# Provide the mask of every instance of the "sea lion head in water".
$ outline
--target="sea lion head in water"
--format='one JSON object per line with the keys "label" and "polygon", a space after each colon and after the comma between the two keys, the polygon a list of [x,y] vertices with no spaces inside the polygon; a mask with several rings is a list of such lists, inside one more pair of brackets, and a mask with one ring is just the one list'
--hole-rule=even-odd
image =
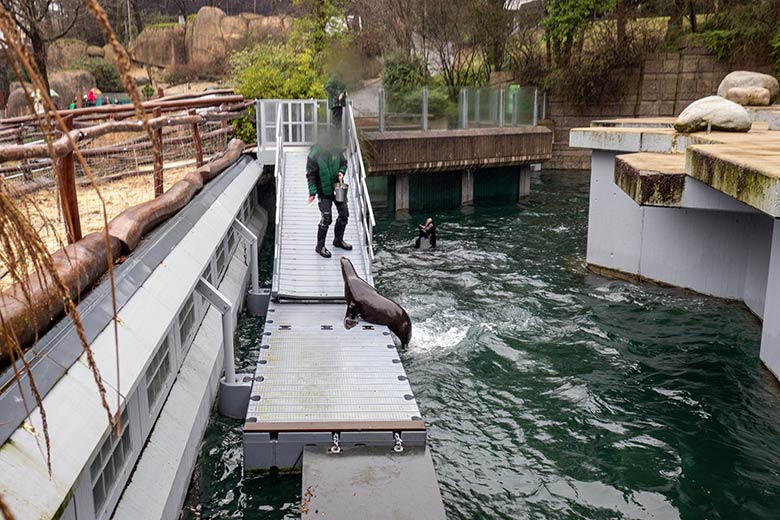
{"label": "sea lion head in water", "polygon": [[345,298],[347,302],[347,308],[345,318],[345,326],[348,330],[357,325],[357,317],[361,316],[364,320],[375,324],[386,325],[400,340],[404,347],[411,341],[412,329],[411,321],[406,311],[396,302],[378,293],[373,287],[358,276],[351,261],[345,257],[341,257],[340,262],[342,274],[345,286]]}

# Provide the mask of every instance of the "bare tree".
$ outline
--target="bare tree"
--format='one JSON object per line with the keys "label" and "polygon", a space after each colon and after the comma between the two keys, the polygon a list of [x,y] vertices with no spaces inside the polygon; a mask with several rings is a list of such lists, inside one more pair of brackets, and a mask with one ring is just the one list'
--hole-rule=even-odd
{"label": "bare tree", "polygon": [[485,72],[479,59],[482,52],[479,42],[478,33],[479,29],[475,22],[476,14],[472,0],[428,0],[425,23],[421,32],[432,52],[436,56],[437,66],[447,87],[451,98],[455,99],[460,88],[473,82],[479,74]]}
{"label": "bare tree", "polygon": [[40,72],[48,89],[49,85],[47,70],[47,45],[65,36],[75,24],[81,11],[81,3],[76,0],[0,0],[0,4],[11,16],[19,30],[29,42],[35,63]]}

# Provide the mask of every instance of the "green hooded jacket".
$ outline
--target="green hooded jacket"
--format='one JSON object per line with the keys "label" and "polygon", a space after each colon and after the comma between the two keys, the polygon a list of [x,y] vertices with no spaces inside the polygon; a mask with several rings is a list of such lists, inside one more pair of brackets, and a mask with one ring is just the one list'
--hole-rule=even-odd
{"label": "green hooded jacket", "polygon": [[327,150],[323,149],[318,145],[314,145],[311,149],[307,158],[306,175],[308,183],[309,195],[330,196],[334,195],[334,187],[338,180],[338,173],[346,174],[347,162],[345,155],[339,149],[335,148]]}

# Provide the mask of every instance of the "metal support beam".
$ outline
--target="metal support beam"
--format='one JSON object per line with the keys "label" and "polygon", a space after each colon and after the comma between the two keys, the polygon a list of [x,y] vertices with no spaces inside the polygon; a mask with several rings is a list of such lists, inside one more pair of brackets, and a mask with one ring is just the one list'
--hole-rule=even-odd
{"label": "metal support beam", "polygon": [[378,94],[378,118],[379,132],[385,132],[385,92],[384,88],[380,88]]}
{"label": "metal support beam", "polygon": [[499,96],[498,103],[498,127],[500,128],[504,127],[505,111],[505,91],[503,87],[499,89],[498,96]]}
{"label": "metal support beam", "polygon": [[232,303],[213,286],[205,278],[201,277],[196,285],[195,290],[222,314],[223,345],[224,368],[226,381],[234,383],[236,379],[235,370],[234,350],[233,335],[234,331],[232,313]]}
{"label": "metal support beam", "polygon": [[252,374],[235,374],[234,340],[235,326],[233,316],[233,304],[209,282],[201,276],[194,289],[222,314],[223,354],[224,377],[220,381],[220,387],[218,399],[218,410],[221,415],[242,420],[245,416],[249,400],[253,378]]}
{"label": "metal support beam", "polygon": [[236,231],[246,242],[249,249],[249,265],[251,280],[247,298],[247,314],[251,316],[258,316],[266,314],[270,295],[269,291],[261,289],[259,283],[258,238],[251,230],[238,220],[234,220],[233,227]]}
{"label": "metal support beam", "polygon": [[421,124],[423,132],[428,130],[428,91],[427,87],[422,89],[422,119]]}
{"label": "metal support beam", "polygon": [[538,122],[538,89],[535,88],[534,91],[533,113],[533,126],[537,126]]}
{"label": "metal support beam", "polygon": [[468,90],[465,88],[461,88],[460,93],[460,128],[464,129],[468,128]]}

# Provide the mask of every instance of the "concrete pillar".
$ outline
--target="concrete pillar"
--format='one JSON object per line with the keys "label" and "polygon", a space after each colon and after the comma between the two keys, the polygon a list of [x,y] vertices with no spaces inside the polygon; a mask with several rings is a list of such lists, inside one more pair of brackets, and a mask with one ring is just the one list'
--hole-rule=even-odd
{"label": "concrete pillar", "polygon": [[519,167],[519,199],[521,200],[527,198],[530,194],[531,165],[524,164]]}
{"label": "concrete pillar", "polygon": [[408,211],[410,208],[410,200],[409,177],[408,173],[395,176],[395,211]]}
{"label": "concrete pillar", "polygon": [[775,376],[780,380],[780,220],[775,219],[773,226],[766,293],[764,309],[762,336],[760,351],[760,359]]}
{"label": "concrete pillar", "polygon": [[462,171],[461,182],[461,205],[472,205],[474,200],[474,169],[467,169]]}

